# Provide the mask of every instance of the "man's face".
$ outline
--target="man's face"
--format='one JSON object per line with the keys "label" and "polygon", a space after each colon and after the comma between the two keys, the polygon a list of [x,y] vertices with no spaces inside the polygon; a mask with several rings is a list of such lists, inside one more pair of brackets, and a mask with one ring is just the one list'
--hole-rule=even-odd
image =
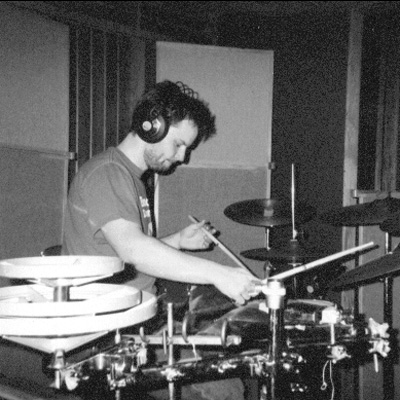
{"label": "man's face", "polygon": [[185,160],[187,149],[192,145],[196,138],[198,133],[198,127],[190,120],[184,120],[170,127],[167,135],[163,140],[158,143],[148,145],[145,150],[144,155],[144,159],[148,168],[156,172],[164,172],[169,170],[174,164],[181,163]]}

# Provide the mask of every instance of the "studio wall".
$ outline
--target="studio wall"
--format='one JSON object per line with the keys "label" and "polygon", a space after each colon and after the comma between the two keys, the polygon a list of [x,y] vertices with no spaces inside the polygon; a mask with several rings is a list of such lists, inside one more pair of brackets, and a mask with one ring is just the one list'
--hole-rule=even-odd
{"label": "studio wall", "polygon": [[66,175],[69,155],[68,151],[69,89],[69,30],[67,26],[25,10],[20,9],[1,1],[0,8],[0,51],[2,55],[0,62],[0,107],[1,111],[0,126],[0,222],[2,233],[0,237],[0,258],[8,258],[38,256],[44,248],[59,243],[61,239],[63,212],[66,194]]}

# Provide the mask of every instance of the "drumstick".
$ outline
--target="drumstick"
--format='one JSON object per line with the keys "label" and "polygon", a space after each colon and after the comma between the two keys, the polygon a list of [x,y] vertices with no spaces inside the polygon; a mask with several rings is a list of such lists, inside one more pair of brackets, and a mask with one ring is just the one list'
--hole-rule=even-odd
{"label": "drumstick", "polygon": [[373,246],[374,244],[373,242],[369,242],[369,243],[356,247],[342,251],[315,261],[281,273],[270,277],[270,279],[275,280],[281,280],[287,278],[300,272],[308,270],[315,267],[331,261],[335,260],[344,256],[350,254],[360,251]]}
{"label": "drumstick", "polygon": [[[248,267],[233,253],[220,241],[210,232],[206,229],[207,228],[201,227],[202,231],[223,251],[240,267],[245,269],[251,273],[255,276],[255,274],[251,271],[252,270]],[[194,223],[196,223],[201,222],[194,217],[190,215],[189,215],[189,219]]]}

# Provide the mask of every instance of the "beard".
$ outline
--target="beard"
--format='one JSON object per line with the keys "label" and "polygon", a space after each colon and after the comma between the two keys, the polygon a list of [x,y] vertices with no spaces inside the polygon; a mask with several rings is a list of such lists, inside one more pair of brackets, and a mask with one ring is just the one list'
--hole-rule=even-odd
{"label": "beard", "polygon": [[177,163],[169,160],[165,160],[161,161],[159,156],[157,156],[154,152],[150,150],[146,150],[144,153],[144,159],[147,166],[147,167],[155,172],[160,173],[167,172]]}

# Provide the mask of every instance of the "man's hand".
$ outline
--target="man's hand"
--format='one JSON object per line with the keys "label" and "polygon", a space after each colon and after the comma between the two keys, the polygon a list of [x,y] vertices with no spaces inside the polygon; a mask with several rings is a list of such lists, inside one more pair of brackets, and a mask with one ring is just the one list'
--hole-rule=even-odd
{"label": "man's hand", "polygon": [[260,280],[252,275],[247,271],[241,268],[225,266],[224,268],[217,268],[213,276],[213,285],[224,294],[233,300],[236,305],[242,305],[244,304],[253,297],[258,294],[256,290],[257,285],[261,284]]}
{"label": "man's hand", "polygon": [[183,229],[179,233],[179,245],[180,249],[187,250],[204,250],[208,249],[213,242],[203,231],[203,228],[208,230],[212,234],[216,233],[216,230],[203,220],[199,222],[192,224]]}

